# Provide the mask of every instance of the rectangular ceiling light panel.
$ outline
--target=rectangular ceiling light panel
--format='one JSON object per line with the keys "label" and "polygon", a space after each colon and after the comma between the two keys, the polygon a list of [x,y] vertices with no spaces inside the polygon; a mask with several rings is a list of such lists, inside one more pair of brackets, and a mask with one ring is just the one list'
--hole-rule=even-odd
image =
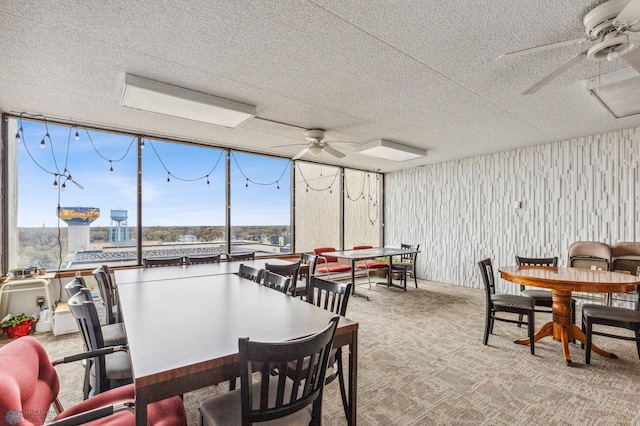
{"label": "rectangular ceiling light panel", "polygon": [[122,100],[122,106],[130,108],[218,125],[233,128],[237,127],[255,116],[257,107],[203,93],[132,75],[126,75],[124,92]]}
{"label": "rectangular ceiling light panel", "polygon": [[628,68],[599,76],[586,80],[585,84],[586,88],[601,104],[613,117],[618,118],[626,117],[640,113],[640,74],[632,68]]}
{"label": "rectangular ceiling light panel", "polygon": [[420,158],[427,155],[427,151],[382,139],[368,144],[364,145],[358,149],[358,153],[366,155],[394,161],[405,161]]}

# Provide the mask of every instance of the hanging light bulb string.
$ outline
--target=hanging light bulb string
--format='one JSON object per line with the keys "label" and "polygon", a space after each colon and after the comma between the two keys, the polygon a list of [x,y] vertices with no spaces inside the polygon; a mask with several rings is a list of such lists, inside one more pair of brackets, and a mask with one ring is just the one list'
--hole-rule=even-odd
{"label": "hanging light bulb string", "polygon": [[336,172],[330,184],[327,186],[323,188],[315,188],[310,185],[303,173],[301,167],[295,167],[305,183],[307,188],[307,192],[310,188],[313,191],[320,192],[324,191],[328,189],[332,192],[332,188],[337,178],[340,173],[340,169],[336,170]]}
{"label": "hanging light bulb string", "polygon": [[[109,173],[112,174],[114,173],[113,164],[115,162],[119,162],[125,159],[129,153],[133,145],[137,140],[137,136],[134,136],[132,139],[123,155],[119,158],[109,158],[103,155],[97,148],[88,130],[84,129],[91,144],[94,150],[98,155],[100,157],[104,160],[108,162],[110,166]],[[71,129],[70,132],[71,135]],[[77,135],[77,130],[76,133]]]}
{"label": "hanging light bulb string", "polygon": [[[349,190],[349,186],[345,174],[345,191],[348,199],[352,201],[357,201],[361,199],[361,198],[364,199],[364,191],[366,180],[364,174],[363,176],[362,183],[362,187],[360,191],[360,194],[355,198],[353,198],[350,194]],[[367,173],[366,177],[368,177]]]}
{"label": "hanging light bulb string", "polygon": [[[368,205],[367,214],[369,220],[372,226],[378,221],[380,214],[380,208],[378,204],[380,178],[376,174],[376,181],[374,195],[375,193],[375,199],[371,196],[372,190],[371,180],[369,173],[367,173],[368,181],[368,191],[369,195],[368,200]],[[372,211],[375,214],[372,218]]]}
{"label": "hanging light bulb string", "polygon": [[260,182],[253,180],[246,175],[240,166],[236,157],[232,151],[231,155],[241,175],[245,178],[246,182],[245,186],[248,187],[248,183],[259,185],[268,186],[276,184],[279,190],[279,181],[281,180],[288,169],[290,164],[291,164],[291,160],[288,161],[283,170],[279,178],[274,181],[270,182]]}
{"label": "hanging light bulb string", "polygon": [[219,155],[212,169],[209,170],[206,174],[199,177],[193,178],[186,178],[180,177],[171,172],[166,165],[158,153],[154,145],[151,141],[147,139],[147,143],[151,146],[152,150],[155,154],[159,161],[162,166],[167,173],[167,183],[170,184],[170,176],[178,180],[186,182],[193,182],[205,179],[208,186],[210,184],[209,177],[216,169],[221,160],[222,156],[225,151],[221,150]]}

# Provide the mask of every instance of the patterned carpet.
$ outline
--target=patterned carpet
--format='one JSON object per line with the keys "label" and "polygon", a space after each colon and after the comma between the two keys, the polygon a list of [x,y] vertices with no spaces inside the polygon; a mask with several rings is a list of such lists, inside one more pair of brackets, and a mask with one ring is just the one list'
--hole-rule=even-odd
{"label": "patterned carpet", "polygon": [[[560,344],[546,337],[536,344],[536,356],[530,356],[528,347],[512,344],[513,339],[524,337],[527,329],[497,322],[488,346],[482,346],[484,319],[484,293],[478,290],[420,280],[419,289],[411,288],[406,292],[381,286],[372,288],[360,287],[359,291],[370,296],[370,301],[357,297],[350,300],[347,316],[359,321],[358,423],[362,425],[521,425],[592,424],[601,425],[640,424],[640,384],[640,362],[633,342],[594,336],[595,343],[618,354],[619,359],[608,359],[593,353],[591,365],[584,365],[584,353],[578,344],[570,346],[574,367],[565,367]],[[76,364],[56,367],[62,379],[61,401],[65,406],[81,399],[82,368]],[[337,381],[326,387],[323,405],[324,425],[345,425]],[[35,336],[45,343],[52,359],[82,349],[78,334],[56,337],[49,334]],[[185,399],[190,424],[198,424],[197,406],[200,401],[216,393],[226,391],[226,384],[186,394]],[[538,314],[538,327],[550,319],[548,314]],[[2,335],[0,346],[8,341]]]}

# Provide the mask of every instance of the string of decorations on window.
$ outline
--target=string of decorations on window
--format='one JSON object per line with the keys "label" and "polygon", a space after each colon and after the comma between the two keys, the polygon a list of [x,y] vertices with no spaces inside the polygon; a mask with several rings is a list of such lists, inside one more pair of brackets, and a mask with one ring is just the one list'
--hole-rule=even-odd
{"label": "string of decorations on window", "polygon": [[[166,165],[158,153],[154,145],[151,140],[147,139],[148,144],[150,145],[153,151],[158,159],[160,163],[167,173],[167,179],[166,181],[168,185],[171,183],[171,177],[177,180],[187,182],[193,182],[201,180],[206,179],[207,186],[210,186],[210,181],[209,177],[216,169],[225,150],[221,150],[218,158],[212,169],[205,174],[201,176],[194,178],[186,178],[178,176],[171,172]],[[141,148],[145,147],[144,139],[142,139],[141,144]]]}
{"label": "string of decorations on window", "polygon": [[[350,193],[349,188],[349,186],[346,177],[345,180],[345,184],[344,182],[346,197],[351,201],[357,201],[361,199],[366,199],[364,193],[364,191],[366,180],[363,175],[362,184],[362,186],[357,197],[354,198]],[[369,175],[369,174],[365,175],[368,179]]]}
{"label": "string of decorations on window", "polygon": [[245,180],[245,187],[248,189],[249,183],[266,186],[270,186],[275,184],[277,189],[280,190],[279,182],[283,177],[292,161],[290,160],[287,162],[279,178],[274,181],[270,182],[259,182],[252,179],[247,176],[244,172],[240,166],[236,157],[232,151],[231,157],[234,161],[238,169]]}
{"label": "string of decorations on window", "polygon": [[68,137],[63,171],[60,171],[55,154],[52,140],[49,133],[48,123],[45,116],[39,115],[28,115],[32,118],[39,118],[43,121],[45,128],[45,134],[42,138],[39,145],[42,150],[47,147],[47,140],[51,152],[52,160],[55,170],[50,170],[38,162],[29,149],[29,144],[25,137],[23,127],[23,117],[26,113],[21,113],[19,119],[19,128],[15,138],[18,143],[22,141],[22,145],[30,158],[36,166],[46,173],[54,176],[53,188],[63,192],[66,188],[67,182],[73,182],[79,189],[84,189],[82,185],[73,179],[71,173],[67,168],[70,148],[71,132],[74,127],[70,127]]}
{"label": "string of decorations on window", "polygon": [[[110,166],[109,171],[110,174],[114,174],[113,163],[122,161],[126,158],[131,148],[138,138],[135,135],[133,138],[122,157],[118,158],[108,158],[103,155],[96,147],[92,138],[88,130],[84,129],[91,144],[94,150],[98,155],[100,157],[109,163]],[[76,140],[79,140],[79,136],[78,132],[76,130],[76,134],[78,137]]]}
{"label": "string of decorations on window", "polygon": [[380,190],[380,177],[377,173],[375,176],[375,189],[372,191],[370,174],[368,172],[366,176],[369,188],[368,189],[368,218],[372,226],[376,223],[379,218],[380,212],[379,200]]}
{"label": "string of decorations on window", "polygon": [[310,188],[312,191],[319,192],[325,191],[328,189],[330,193],[332,193],[332,189],[339,174],[341,174],[341,169],[336,170],[336,173],[335,173],[331,182],[328,186],[321,188],[315,188],[311,185],[309,183],[304,175],[304,174],[301,167],[296,167],[297,172],[305,183],[306,187],[306,192],[309,192]]}

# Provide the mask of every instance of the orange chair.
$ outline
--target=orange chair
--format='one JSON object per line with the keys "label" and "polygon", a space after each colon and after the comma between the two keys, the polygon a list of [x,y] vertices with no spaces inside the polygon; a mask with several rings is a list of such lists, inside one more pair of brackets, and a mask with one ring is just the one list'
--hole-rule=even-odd
{"label": "orange chair", "polygon": [[317,257],[317,262],[316,273],[324,273],[331,277],[331,273],[342,273],[351,271],[351,267],[350,265],[338,263],[338,258],[331,256],[324,256],[323,253],[336,251],[335,247],[322,247],[314,249],[314,253]]}
{"label": "orange chair", "polygon": [[[0,412],[10,424],[24,424],[43,425],[52,404],[58,414],[53,421],[64,419],[71,424],[84,424],[89,422],[93,425],[115,424],[120,425],[135,425],[135,388],[132,384],[113,389],[90,398],[64,410],[57,398],[60,384],[54,365],[96,356],[98,352],[114,349],[106,348],[100,351],[87,352],[67,357],[62,360],[51,362],[43,346],[34,337],[26,336],[9,343],[0,349]],[[176,396],[148,405],[148,424],[166,426],[187,424],[184,406],[180,398]]]}

